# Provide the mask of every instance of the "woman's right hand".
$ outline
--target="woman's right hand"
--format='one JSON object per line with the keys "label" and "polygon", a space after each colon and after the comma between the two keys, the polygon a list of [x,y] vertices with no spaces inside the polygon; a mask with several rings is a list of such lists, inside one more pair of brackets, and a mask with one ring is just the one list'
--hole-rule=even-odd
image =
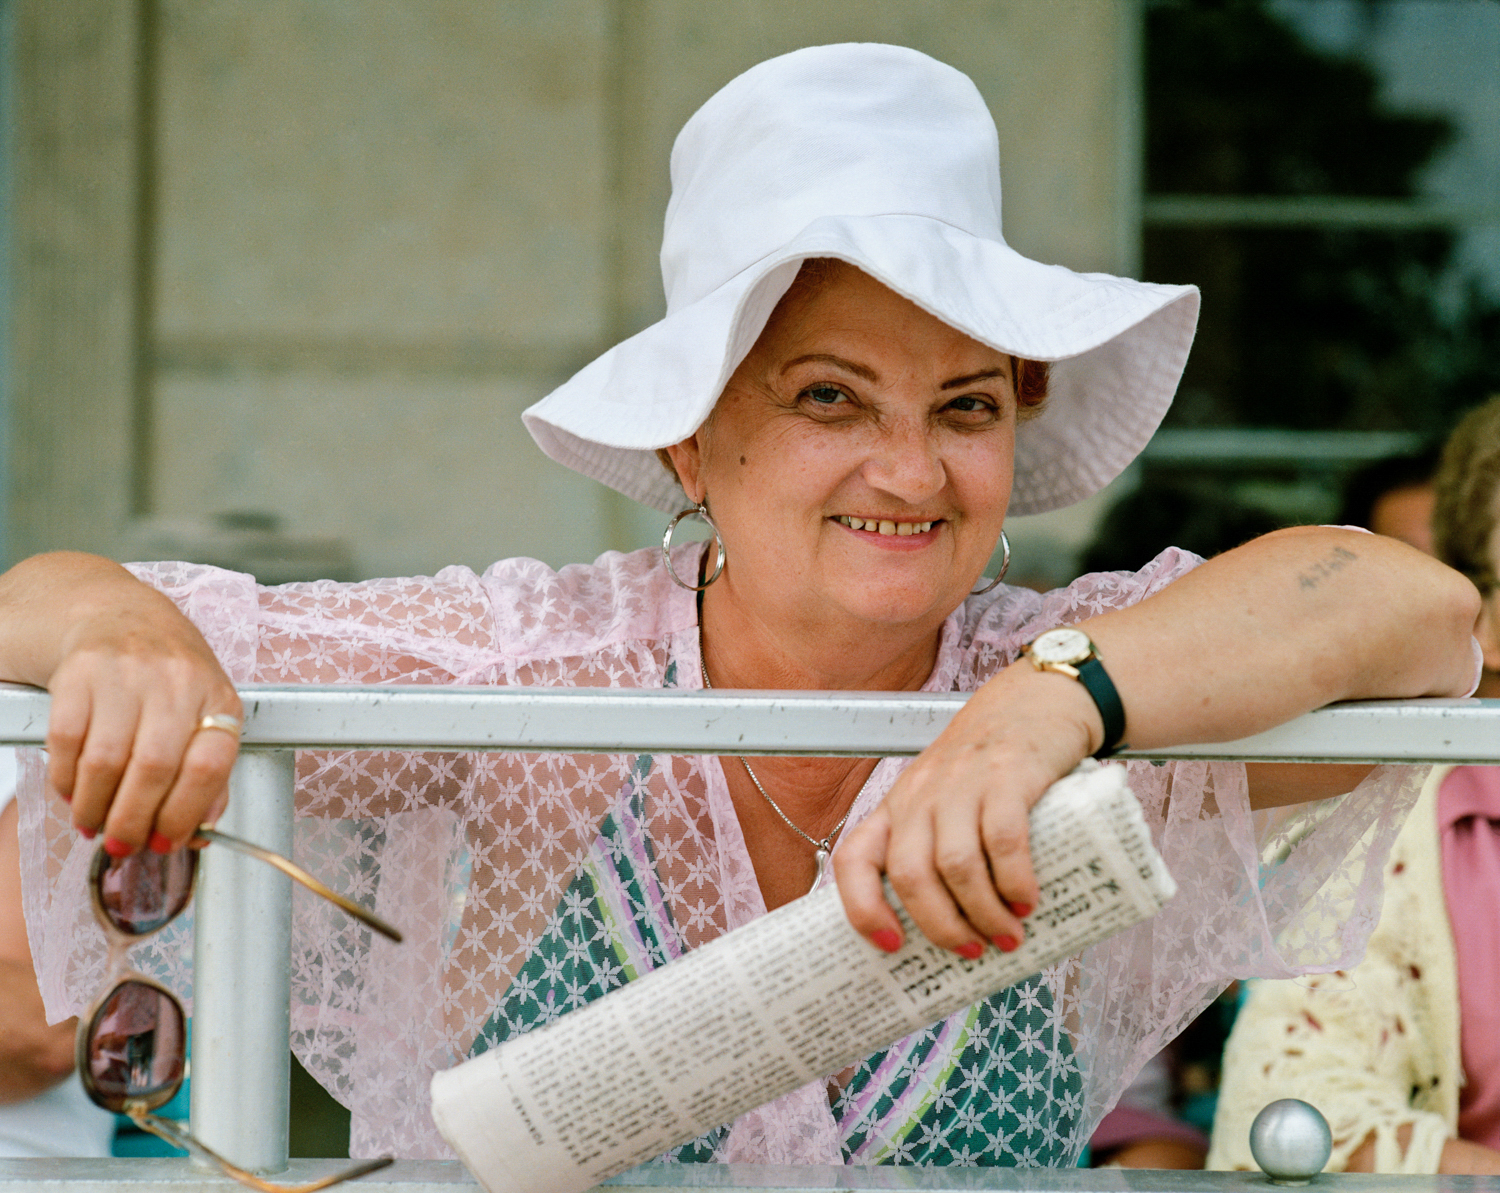
{"label": "woman's right hand", "polygon": [[974,959],[989,945],[1010,952],[1025,939],[1024,917],[1036,906],[1040,895],[1029,849],[1029,812],[1051,784],[1067,774],[1102,742],[1103,724],[1095,704],[1079,683],[1062,675],[1039,671],[1022,659],[980,687],[937,738],[900,776],[882,803],[841,842],[832,859],[846,915],[857,931],[891,953],[902,944],[901,923],[884,895],[883,875],[923,935],[939,946]]}
{"label": "woman's right hand", "polygon": [[236,733],[200,727],[210,714],[244,715],[238,694],[201,634],[171,601],[108,560],[65,552],[26,560],[0,579],[0,672],[4,678],[46,687],[52,696],[47,742],[49,788],[71,805],[73,823],[85,836],[104,835],[106,848],[119,857],[147,846],[161,853],[187,843],[199,825],[218,816],[227,801],[228,779],[239,746]]}

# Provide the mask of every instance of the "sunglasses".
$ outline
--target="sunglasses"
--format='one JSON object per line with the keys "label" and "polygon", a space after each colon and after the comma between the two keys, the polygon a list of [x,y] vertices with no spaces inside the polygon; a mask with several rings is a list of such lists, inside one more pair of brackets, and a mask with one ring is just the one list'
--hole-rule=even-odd
{"label": "sunglasses", "polygon": [[[104,1109],[128,1116],[139,1128],[216,1164],[226,1175],[263,1193],[308,1193],[382,1169],[393,1162],[391,1156],[362,1162],[344,1171],[303,1185],[285,1185],[264,1181],[229,1162],[189,1134],[179,1123],[150,1113],[169,1102],[183,1085],[187,1069],[187,1022],[182,1003],[168,990],[145,975],[122,968],[79,1022],[76,1044],[77,1069],[90,1100]],[[110,939],[112,956],[123,957],[123,949],[162,930],[185,910],[193,895],[199,867],[197,849],[181,849],[165,854],[143,852],[117,859],[99,849],[88,873],[94,914]],[[285,857],[214,829],[202,827],[198,836],[269,864],[397,944],[403,939],[394,927],[316,880]]]}

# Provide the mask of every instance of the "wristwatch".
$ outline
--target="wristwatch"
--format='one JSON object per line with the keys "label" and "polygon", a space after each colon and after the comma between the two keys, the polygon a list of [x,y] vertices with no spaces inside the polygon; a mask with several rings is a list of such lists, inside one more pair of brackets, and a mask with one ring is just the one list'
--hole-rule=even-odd
{"label": "wristwatch", "polygon": [[1083,632],[1073,628],[1061,627],[1047,631],[1022,648],[1037,670],[1058,672],[1080,681],[1098,708],[1103,724],[1103,741],[1094,758],[1108,757],[1122,747],[1121,739],[1125,730],[1125,711],[1117,691],[1102,663],[1091,639]]}

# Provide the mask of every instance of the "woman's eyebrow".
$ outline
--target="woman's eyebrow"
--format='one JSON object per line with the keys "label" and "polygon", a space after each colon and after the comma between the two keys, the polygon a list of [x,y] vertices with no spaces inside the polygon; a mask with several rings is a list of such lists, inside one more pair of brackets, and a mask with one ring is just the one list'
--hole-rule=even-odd
{"label": "woman's eyebrow", "polygon": [[1003,377],[1007,376],[1007,370],[999,367],[951,379],[942,383],[938,389],[943,391],[968,385],[974,382],[995,377]]}
{"label": "woman's eyebrow", "polygon": [[823,363],[830,364],[871,382],[878,382],[878,375],[868,367],[831,354],[818,353],[805,355],[787,362],[781,370],[782,374],[801,364],[808,363]]}

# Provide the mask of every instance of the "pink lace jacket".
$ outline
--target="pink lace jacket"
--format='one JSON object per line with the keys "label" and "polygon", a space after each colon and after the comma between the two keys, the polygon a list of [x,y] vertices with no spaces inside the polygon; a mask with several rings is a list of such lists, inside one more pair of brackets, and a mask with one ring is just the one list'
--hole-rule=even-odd
{"label": "pink lace jacket", "polygon": [[[352,1154],[449,1155],[429,1118],[427,1085],[432,1073],[763,913],[764,908],[718,758],[337,751],[298,755],[297,861],[401,925],[408,943],[391,948],[299,891],[294,912],[292,1042],[303,1063],[353,1112]],[[1017,994],[868,1067],[870,1085],[851,1092],[820,1081],[747,1116],[678,1158],[796,1162],[1070,1163],[1136,1069],[1234,977],[1281,976],[1353,965],[1380,908],[1381,861],[1420,785],[1407,770],[1382,769],[1351,795],[1303,810],[1251,814],[1238,764],[1131,764],[1131,780],[1181,892],[1160,916],[1052,969]],[[168,594],[201,629],[236,682],[700,687],[695,600],[669,582],[654,551],[553,570],[531,559],[502,560],[481,576],[453,567],[432,577],[258,588],[250,577],[192,564],[139,565],[135,573]],[[1092,574],[1048,595],[1000,587],[948,616],[927,691],[971,691],[1009,663],[1037,632],[1139,601],[1194,567],[1195,557],[1170,549],[1138,574]],[[23,804],[28,921],[50,1014],[75,1015],[99,987],[105,948],[82,899],[90,847],[69,831],[63,809],[44,806],[34,758]],[[184,922],[135,950],[136,966],[191,995],[190,936]],[[879,766],[852,813],[856,822],[882,798],[905,763],[889,758]]]}

